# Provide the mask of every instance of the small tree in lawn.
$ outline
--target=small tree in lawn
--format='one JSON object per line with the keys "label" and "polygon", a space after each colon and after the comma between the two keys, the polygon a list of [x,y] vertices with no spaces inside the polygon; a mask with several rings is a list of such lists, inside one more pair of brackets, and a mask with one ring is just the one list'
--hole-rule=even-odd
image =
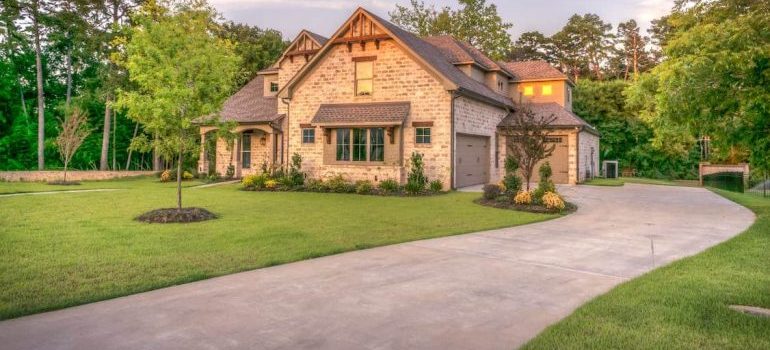
{"label": "small tree in lawn", "polygon": [[152,138],[142,135],[133,140],[132,147],[143,150],[157,149],[166,159],[177,159],[177,211],[181,213],[182,205],[181,193],[182,167],[185,155],[198,153],[199,124],[213,124],[224,100],[228,97],[235,82],[239,61],[233,50],[233,44],[216,36],[216,13],[203,1],[193,1],[170,3],[170,8],[164,8],[153,1],[148,2],[132,19],[136,22],[127,39],[125,56],[118,63],[125,66],[135,87],[133,91],[121,91],[116,106],[126,110],[129,118],[143,125],[145,130]]}
{"label": "small tree in lawn", "polygon": [[529,191],[531,179],[536,164],[540,161],[549,157],[553,152],[555,148],[555,144],[547,142],[548,130],[549,126],[556,118],[553,114],[549,115],[539,115],[533,111],[530,105],[520,105],[519,110],[515,112],[510,124],[505,127],[505,131],[508,136],[508,149],[513,157],[518,161],[526,186],[527,191]]}
{"label": "small tree in lawn", "polygon": [[78,108],[74,108],[71,112],[66,112],[64,118],[60,120],[61,127],[61,131],[56,139],[56,143],[58,150],[61,155],[64,165],[64,176],[63,183],[67,184],[67,175],[68,165],[74,154],[81,145],[85,139],[92,131],[88,124],[87,114]]}

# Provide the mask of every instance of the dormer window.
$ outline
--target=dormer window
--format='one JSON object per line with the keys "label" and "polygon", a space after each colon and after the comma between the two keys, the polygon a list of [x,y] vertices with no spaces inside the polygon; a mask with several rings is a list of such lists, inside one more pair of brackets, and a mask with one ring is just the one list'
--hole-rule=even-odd
{"label": "dormer window", "polygon": [[504,82],[502,81],[498,81],[497,83],[498,87],[498,91],[503,92],[504,92]]}
{"label": "dormer window", "polygon": [[534,87],[532,86],[525,86],[523,92],[524,95],[527,96],[533,96],[534,94]]}
{"label": "dormer window", "polygon": [[368,96],[372,95],[373,89],[373,68],[374,58],[362,57],[355,61],[355,92],[356,96]]}
{"label": "dormer window", "polygon": [[544,96],[548,96],[552,95],[553,91],[552,90],[552,85],[543,85],[542,88],[542,95]]}
{"label": "dormer window", "polygon": [[277,93],[279,90],[279,86],[277,82],[270,82],[270,92],[273,93]]}

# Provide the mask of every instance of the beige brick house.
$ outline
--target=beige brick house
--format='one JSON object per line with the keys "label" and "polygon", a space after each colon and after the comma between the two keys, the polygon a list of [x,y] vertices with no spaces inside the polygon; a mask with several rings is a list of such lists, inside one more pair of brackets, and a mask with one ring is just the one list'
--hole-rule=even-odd
{"label": "beige brick house", "polygon": [[571,112],[571,80],[545,62],[495,62],[470,45],[448,36],[419,38],[359,7],[329,39],[308,31],[301,31],[274,65],[262,71],[250,82],[226,101],[220,114],[223,120],[236,122],[239,136],[231,150],[223,140],[214,140],[212,127],[201,127],[203,149],[199,166],[201,172],[212,170],[224,174],[229,164],[234,164],[238,176],[260,171],[263,166],[287,164],[294,153],[301,154],[303,170],[313,177],[326,178],[340,174],[352,180],[366,179],[376,182],[391,178],[404,182],[408,171],[408,160],[413,151],[423,154],[428,178],[441,180],[447,189],[499,181],[506,150],[505,122],[516,117],[519,103],[529,101],[536,111],[556,115],[551,140],[559,144],[551,159],[557,183],[577,183],[597,172],[599,139],[596,130]]}

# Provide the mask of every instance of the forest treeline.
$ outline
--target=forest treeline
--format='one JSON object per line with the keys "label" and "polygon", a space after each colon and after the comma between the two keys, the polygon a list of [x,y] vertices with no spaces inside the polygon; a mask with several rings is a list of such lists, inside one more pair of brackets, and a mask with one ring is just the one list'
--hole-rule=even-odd
{"label": "forest treeline", "polygon": [[[602,135],[601,158],[621,161],[621,167],[635,169],[641,176],[691,179],[696,175],[698,161],[729,162],[751,162],[753,167],[768,168],[770,136],[770,0],[677,0],[669,13],[653,21],[645,33],[633,18],[614,25],[591,13],[574,14],[557,33],[526,32],[515,40],[508,33],[514,24],[498,15],[496,6],[483,0],[459,0],[455,7],[438,7],[415,0],[406,6],[397,5],[389,14],[392,21],[419,36],[449,34],[473,44],[497,60],[545,60],[564,71],[576,84],[573,111],[597,127]],[[111,107],[119,91],[133,90],[127,71],[117,64],[133,24],[132,15],[146,1],[130,0],[3,0],[0,20],[0,170],[58,168],[62,165],[54,145],[61,117],[75,106],[86,112],[92,132],[70,162],[72,169],[146,169],[152,166],[152,155],[129,151],[130,140],[145,130]],[[287,43],[279,31],[230,22],[214,15],[216,35],[232,42],[242,64],[234,90],[276,59]]]}

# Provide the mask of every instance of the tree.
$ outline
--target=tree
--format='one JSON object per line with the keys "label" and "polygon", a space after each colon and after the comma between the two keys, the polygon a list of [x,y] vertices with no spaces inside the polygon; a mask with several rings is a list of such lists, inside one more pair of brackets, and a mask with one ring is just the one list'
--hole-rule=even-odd
{"label": "tree", "polygon": [[622,62],[623,73],[622,78],[627,81],[631,72],[634,78],[644,71],[651,67],[652,60],[647,51],[646,47],[650,39],[641,35],[640,30],[636,22],[632,19],[625,22],[619,23],[617,31],[617,39],[618,39],[620,58]]}
{"label": "tree", "polygon": [[660,144],[671,144],[678,140],[668,138],[664,127],[674,125],[688,135],[690,140],[703,136],[710,136],[713,160],[744,161],[748,159],[755,163],[764,163],[766,155],[765,141],[770,133],[770,53],[770,33],[766,30],[770,25],[770,5],[766,2],[749,2],[733,0],[723,0],[695,4],[679,13],[671,22],[674,32],[664,49],[666,59],[654,69],[649,77],[655,108],[650,114],[650,119],[655,122],[656,142]]}
{"label": "tree", "polygon": [[38,170],[43,170],[45,166],[45,102],[43,82],[43,70],[41,40],[42,42],[43,28],[42,21],[45,21],[46,11],[45,3],[40,0],[30,0],[25,6],[29,17],[32,23],[30,28],[34,43],[36,75],[37,103],[38,125],[37,150],[37,158]]}
{"label": "tree", "polygon": [[552,44],[550,38],[537,31],[528,32],[522,33],[518,40],[517,39],[513,48],[507,57],[509,60],[516,61],[539,60],[545,60],[551,63],[557,63],[553,45]]}
{"label": "tree", "polygon": [[550,126],[557,118],[553,115],[540,115],[533,111],[530,104],[521,104],[515,113],[510,124],[505,126],[503,129],[507,137],[507,146],[520,167],[523,176],[526,184],[527,191],[529,191],[531,179],[535,169],[535,166],[538,162],[547,158],[552,154],[555,148],[555,144],[547,142],[548,131]]}
{"label": "tree", "polygon": [[460,40],[465,41],[478,48],[493,59],[502,59],[511,49],[513,45],[508,31],[513,25],[502,20],[497,11],[496,5],[492,4],[487,5],[485,0],[458,0],[461,9],[453,10],[448,7],[437,10],[433,7],[426,7],[423,1],[411,0],[410,8],[398,5],[394,11],[389,13],[391,20],[396,24],[420,36],[439,35],[451,35]]}
{"label": "tree", "polygon": [[145,150],[156,149],[168,159],[177,159],[177,210],[182,210],[182,196],[181,185],[184,157],[188,154],[198,154],[196,141],[199,137],[197,123],[212,122],[234,86],[239,60],[231,42],[215,36],[215,12],[202,1],[194,1],[188,4],[178,4],[161,15],[150,11],[155,4],[145,5],[134,18],[136,26],[132,28],[129,41],[126,45],[126,59],[120,63],[129,71],[131,81],[137,86],[133,91],[122,91],[115,106],[126,110],[129,118],[143,125],[146,132],[153,136],[150,140],[145,134],[135,138],[132,147]]}
{"label": "tree", "polygon": [[571,17],[563,28],[551,38],[557,49],[560,63],[577,80],[582,75],[588,73],[593,74],[594,79],[603,79],[602,67],[608,58],[614,36],[611,32],[612,25],[604,22],[598,15],[589,13],[582,16],[576,14]]}
{"label": "tree", "polygon": [[287,45],[283,40],[280,32],[272,29],[260,29],[259,27],[236,23],[231,21],[222,24],[219,36],[224,39],[228,39],[235,44],[235,52],[240,57],[242,62],[240,71],[238,75],[238,86],[240,87],[255,77],[258,71],[267,67],[274,62],[280,56]]}
{"label": "tree", "polygon": [[64,178],[63,182],[67,184],[67,172],[70,161],[75,153],[92,130],[90,128],[88,124],[88,119],[86,114],[78,108],[74,108],[71,113],[67,113],[64,118],[60,122],[61,131],[56,139],[56,144],[64,164]]}

